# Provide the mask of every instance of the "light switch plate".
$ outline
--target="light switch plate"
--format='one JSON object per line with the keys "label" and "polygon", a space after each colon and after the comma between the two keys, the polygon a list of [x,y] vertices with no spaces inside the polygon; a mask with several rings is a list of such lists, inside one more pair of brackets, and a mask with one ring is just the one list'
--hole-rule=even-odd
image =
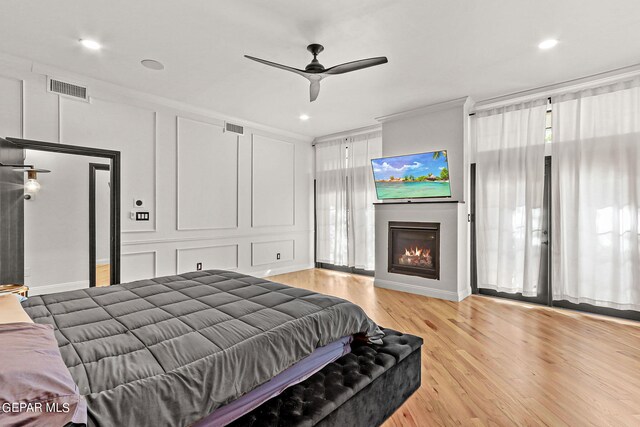
{"label": "light switch plate", "polygon": [[139,212],[135,212],[135,220],[138,221],[149,221],[150,219],[150,213],[145,211],[144,212],[138,211]]}

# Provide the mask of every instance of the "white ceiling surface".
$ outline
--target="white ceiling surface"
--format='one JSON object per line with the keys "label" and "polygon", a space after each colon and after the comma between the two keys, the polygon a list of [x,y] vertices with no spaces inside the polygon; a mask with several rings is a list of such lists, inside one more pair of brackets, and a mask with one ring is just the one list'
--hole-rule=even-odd
{"label": "white ceiling surface", "polygon": [[[640,62],[640,0],[563,0],[423,0],[225,1],[198,0],[182,1],[156,0],[1,0],[0,52],[20,57],[244,119],[309,136],[318,136],[374,124],[377,117],[468,95],[478,100],[590,75]],[[382,55],[389,57],[389,64],[323,79],[318,100],[309,104],[308,81],[295,74],[265,66],[242,57],[247,54],[303,69],[311,58],[305,48],[312,41],[326,46],[319,59],[326,67],[358,59]],[[78,38],[94,38],[105,46],[97,53],[80,47]],[[141,67],[140,60],[148,58],[160,60],[166,68],[160,73]],[[561,42],[551,51],[540,51],[536,44],[547,38],[556,38]],[[303,112],[312,117],[305,123],[297,118]]]}

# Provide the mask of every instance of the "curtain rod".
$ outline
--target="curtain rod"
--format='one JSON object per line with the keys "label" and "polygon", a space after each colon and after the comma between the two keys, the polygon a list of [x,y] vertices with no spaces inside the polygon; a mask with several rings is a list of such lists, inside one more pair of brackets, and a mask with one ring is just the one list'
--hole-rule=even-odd
{"label": "curtain rod", "polygon": [[337,139],[350,137],[358,135],[380,131],[382,130],[382,126],[378,124],[354,129],[327,135],[315,138],[312,143],[314,147],[317,143],[321,143]]}
{"label": "curtain rod", "polygon": [[[547,106],[549,107],[550,104],[552,104],[552,97],[547,97]],[[468,116],[475,116],[476,114],[476,112],[471,112],[473,113],[469,113]],[[486,108],[488,109],[481,109],[481,111],[483,111],[491,108]]]}
{"label": "curtain rod", "polygon": [[474,107],[474,111],[469,113],[469,117],[475,115],[477,111],[489,109],[546,96],[549,101],[555,96],[576,90],[585,89],[597,85],[606,84],[640,75],[640,63],[629,66],[591,75],[558,83],[527,90],[479,101]]}

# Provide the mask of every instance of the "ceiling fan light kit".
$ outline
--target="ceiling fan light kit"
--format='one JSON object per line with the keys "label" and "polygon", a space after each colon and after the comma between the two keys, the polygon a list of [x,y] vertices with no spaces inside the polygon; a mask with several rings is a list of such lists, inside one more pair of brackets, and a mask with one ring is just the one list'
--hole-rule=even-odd
{"label": "ceiling fan light kit", "polygon": [[310,102],[316,101],[319,93],[321,80],[331,75],[342,74],[382,64],[389,62],[386,57],[377,57],[359,60],[341,64],[327,69],[318,61],[317,57],[325,48],[319,44],[309,44],[306,49],[313,55],[313,60],[302,70],[247,55],[244,57],[263,64],[295,73],[304,77],[310,81]]}

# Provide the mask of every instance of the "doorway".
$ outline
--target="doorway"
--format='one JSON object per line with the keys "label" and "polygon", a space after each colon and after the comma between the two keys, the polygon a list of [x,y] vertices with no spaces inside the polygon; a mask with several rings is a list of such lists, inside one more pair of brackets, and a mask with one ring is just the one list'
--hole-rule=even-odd
{"label": "doorway", "polygon": [[89,168],[89,257],[90,287],[114,285],[111,279],[110,243],[112,239],[110,199],[111,199],[110,164],[90,163]]}

